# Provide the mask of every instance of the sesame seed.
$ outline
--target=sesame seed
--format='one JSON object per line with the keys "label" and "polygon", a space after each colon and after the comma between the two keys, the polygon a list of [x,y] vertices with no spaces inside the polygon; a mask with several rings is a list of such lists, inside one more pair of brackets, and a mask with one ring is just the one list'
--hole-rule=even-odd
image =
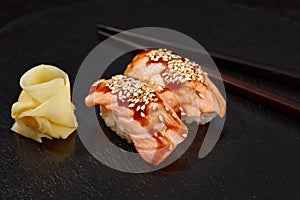
{"label": "sesame seed", "polygon": [[119,98],[122,102],[126,102],[124,101],[130,102],[129,107],[134,107],[137,103],[141,103],[144,102],[144,105],[137,107],[137,111],[142,109],[143,111],[146,107],[146,105],[150,103],[158,100],[158,98],[152,98],[156,96],[155,95],[156,91],[150,88],[148,88],[148,85],[135,79],[122,75],[117,75],[112,77],[113,81],[112,82],[107,84],[110,89],[112,94],[117,94]]}
{"label": "sesame seed", "polygon": [[166,106],[165,105],[165,110],[167,111],[171,110]]}
{"label": "sesame seed", "polygon": [[179,83],[184,83],[186,81],[183,79],[178,80],[181,82]]}
{"label": "sesame seed", "polygon": [[169,150],[172,151],[174,146],[175,145],[171,144],[169,146]]}
{"label": "sesame seed", "polygon": [[130,108],[135,106],[134,102],[133,104],[132,102],[131,105],[130,103],[128,107],[130,107]]}
{"label": "sesame seed", "polygon": [[187,114],[185,112],[181,112],[181,116],[186,116]]}
{"label": "sesame seed", "polygon": [[203,99],[205,99],[205,96],[203,94],[199,93],[199,96]]}
{"label": "sesame seed", "polygon": [[158,86],[158,88],[161,92],[162,91],[164,90],[162,86]]}
{"label": "sesame seed", "polygon": [[158,117],[161,122],[163,122],[163,117],[164,116],[160,115]]}
{"label": "sesame seed", "polygon": [[158,137],[158,133],[156,132],[154,132],[154,136],[157,137]]}
{"label": "sesame seed", "polygon": [[180,112],[181,111],[184,111],[182,107],[179,107]]}
{"label": "sesame seed", "polygon": [[187,134],[182,134],[181,136],[185,138],[187,137]]}
{"label": "sesame seed", "polygon": [[136,111],[139,111],[140,110],[140,106],[141,105],[137,106]]}
{"label": "sesame seed", "polygon": [[177,117],[176,113],[172,113],[172,115],[175,119]]}
{"label": "sesame seed", "polygon": [[[175,54],[171,51],[164,49],[157,49],[151,51],[147,53],[147,55],[151,60],[156,61],[160,60],[168,62],[167,63],[167,69],[162,74],[162,76],[167,83],[177,83],[175,84],[184,83],[191,80],[195,81],[200,81],[204,78],[202,78],[202,74],[207,75],[207,73],[203,72],[201,68],[201,66],[194,62],[189,60],[188,58],[183,58],[179,55]],[[183,76],[187,74],[193,75],[191,76]],[[179,74],[176,72],[179,72],[183,74]]]}
{"label": "sesame seed", "polygon": [[140,114],[144,119],[145,115],[142,111]]}
{"label": "sesame seed", "polygon": [[122,92],[121,89],[118,93],[119,97],[122,96]]}

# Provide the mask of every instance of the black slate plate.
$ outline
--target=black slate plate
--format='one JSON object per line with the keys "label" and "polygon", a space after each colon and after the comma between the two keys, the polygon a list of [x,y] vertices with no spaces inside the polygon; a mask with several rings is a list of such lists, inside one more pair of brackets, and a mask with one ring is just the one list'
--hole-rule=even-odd
{"label": "black slate plate", "polygon": [[[20,137],[9,130],[14,121],[10,117],[10,107],[16,100],[21,90],[18,84],[20,76],[31,67],[41,63],[47,63],[59,66],[68,73],[73,84],[78,68],[89,51],[99,43],[95,27],[98,22],[128,28],[144,26],[161,26],[175,29],[192,36],[206,48],[223,51],[297,70],[300,57],[296,55],[300,51],[299,42],[300,25],[286,19],[281,19],[269,14],[228,3],[200,1],[183,4],[179,4],[162,1],[155,3],[149,0],[142,3],[139,1],[123,2],[113,5],[109,1],[95,2],[91,1],[66,7],[58,7],[23,18],[8,25],[0,31],[0,83],[2,90],[0,94],[0,124],[1,140],[0,169],[1,197],[6,199],[15,198],[28,198],[43,199],[53,197],[57,199],[111,198],[124,199],[185,199],[299,199],[299,142],[299,120],[285,116],[248,101],[228,92],[228,108],[226,121],[221,140],[209,156],[201,160],[197,156],[202,136],[198,135],[188,152],[174,164],[160,171],[144,174],[131,174],[115,171],[101,164],[90,155],[83,146],[76,133],[66,140],[46,141],[42,144]],[[297,96],[299,90],[271,83],[266,86],[265,81],[247,77],[254,84],[273,88],[282,93]]]}

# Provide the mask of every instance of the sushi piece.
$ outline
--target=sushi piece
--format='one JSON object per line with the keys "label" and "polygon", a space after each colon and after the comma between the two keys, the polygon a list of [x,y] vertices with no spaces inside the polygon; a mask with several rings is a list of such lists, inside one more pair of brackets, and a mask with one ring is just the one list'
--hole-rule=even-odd
{"label": "sushi piece", "polygon": [[138,54],[127,67],[124,73],[127,76],[138,79],[143,82],[153,85],[160,93],[161,98],[168,102],[171,107],[175,110],[179,117],[189,123],[195,121],[200,124],[204,124],[212,120],[217,115],[223,118],[226,108],[226,103],[224,99],[217,88],[208,77],[207,73],[202,70],[200,66],[196,63],[173,53],[174,52],[164,49],[152,49],[150,50],[146,50]]}
{"label": "sushi piece", "polygon": [[136,149],[145,161],[157,165],[167,158],[167,157],[176,147],[180,143],[184,141],[187,136],[188,130],[186,126],[182,122],[175,112],[159,95],[154,89],[150,88],[147,84],[143,83],[138,80],[122,75],[117,75],[108,80],[101,79],[94,83],[90,89],[89,94],[85,99],[86,106],[100,105],[100,113],[106,124],[121,137],[126,139],[129,143],[133,142]]}

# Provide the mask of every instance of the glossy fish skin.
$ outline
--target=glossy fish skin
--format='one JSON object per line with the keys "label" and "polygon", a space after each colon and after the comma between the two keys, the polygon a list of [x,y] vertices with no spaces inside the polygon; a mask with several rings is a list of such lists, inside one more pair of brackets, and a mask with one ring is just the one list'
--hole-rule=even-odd
{"label": "glossy fish skin", "polygon": [[[127,76],[118,75],[108,80],[102,79],[96,82],[91,86],[89,94],[85,99],[86,106],[100,105],[102,118],[105,120],[106,124],[112,128],[120,136],[127,139],[128,142],[133,142],[137,151],[145,161],[157,165],[163,161],[176,147],[179,143],[183,142],[187,135],[188,131],[186,126],[182,122],[171,107],[152,89],[145,84],[142,84],[143,91],[151,91],[144,102],[139,102],[132,106],[132,102],[129,101],[130,97],[135,95],[135,92],[131,92],[126,98],[120,99],[120,95],[122,97],[126,96],[131,89],[127,90],[120,89],[116,91],[111,90],[116,86],[112,84],[116,81],[114,78],[122,84],[122,80],[128,80]],[[149,95],[155,95],[152,101],[146,102]],[[141,90],[135,90],[138,92]]]}

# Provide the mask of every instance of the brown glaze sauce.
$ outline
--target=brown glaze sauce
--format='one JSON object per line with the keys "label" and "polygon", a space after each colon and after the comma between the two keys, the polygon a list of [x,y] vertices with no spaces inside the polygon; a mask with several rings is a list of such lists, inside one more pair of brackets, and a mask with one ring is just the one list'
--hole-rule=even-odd
{"label": "brown glaze sauce", "polygon": [[[141,125],[143,127],[147,126],[149,125],[149,121],[146,117],[148,113],[147,108],[147,106],[150,104],[146,105],[146,106],[144,110],[142,111],[141,110],[137,111],[136,110],[137,106],[141,106],[145,104],[143,103],[137,103],[133,108],[129,108],[133,111],[134,115],[133,116],[134,120],[138,121]],[[141,116],[141,112],[143,112],[145,115],[145,117],[143,117]]]}
{"label": "brown glaze sauce", "polygon": [[[170,151],[171,151],[168,146],[172,144],[171,140],[165,136],[161,136],[163,135],[159,132],[158,131],[158,136],[159,137],[155,138],[157,142],[158,145],[157,145],[155,153],[153,157],[152,163],[156,164],[163,158],[161,157],[165,155],[165,153],[166,153]],[[162,137],[167,141],[165,142],[164,142],[159,138]]]}
{"label": "brown glaze sauce", "polygon": [[[100,82],[98,85],[94,86],[92,86],[91,91],[93,89],[94,90],[100,93],[100,92],[103,93],[111,92],[111,90],[107,85],[106,87],[106,82]],[[94,88],[95,86],[95,90]]]}
{"label": "brown glaze sauce", "polygon": [[[143,127],[148,126],[150,123],[148,119],[147,120],[147,116],[149,113],[148,103],[147,105],[142,102],[136,103],[134,107],[130,108],[128,107],[130,102],[126,101],[128,100],[122,101],[117,94],[115,94],[117,97],[119,107],[120,106],[122,106],[132,110],[134,114],[133,115],[134,120],[138,121]],[[157,161],[158,162],[161,158],[162,155],[169,151],[169,145],[172,144],[171,140],[166,136],[164,136],[161,132],[157,132],[157,137],[154,136],[155,131],[152,127],[149,131],[149,134],[153,136],[155,139],[157,143],[156,152],[154,156],[153,161]],[[98,86],[94,86],[89,90],[104,93],[111,92],[111,90],[107,85],[106,87],[107,82],[102,82],[97,85]],[[171,124],[167,123],[166,122],[167,129],[177,132],[179,128]],[[163,102],[158,95],[156,91],[155,94],[158,99],[155,103],[157,103],[163,106]],[[142,106],[145,105],[145,109],[143,110],[136,111],[136,110],[138,106]],[[145,113],[145,117],[141,116],[141,112]],[[174,120],[178,122],[178,119],[174,119]],[[172,112],[170,111],[165,111],[168,112]],[[168,89],[170,88],[165,88]]]}
{"label": "brown glaze sauce", "polygon": [[[156,149],[160,149],[166,146],[167,145],[171,144],[171,140],[167,137],[162,134],[161,132],[157,132],[158,136],[159,137],[155,137],[156,140],[158,145],[156,148]],[[164,142],[159,138],[161,137],[165,139],[163,140],[166,140],[166,142]]]}
{"label": "brown glaze sauce", "polygon": [[[141,126],[145,127],[145,126],[149,125],[149,121],[146,118],[147,114],[147,106],[149,105],[146,105],[144,110],[142,111],[145,115],[145,117],[142,117],[141,114],[141,110],[137,111],[136,110],[137,106],[141,106],[144,104],[142,103],[136,103],[134,107],[130,108],[127,106],[129,106],[129,102],[127,100],[123,101],[122,101],[117,94],[115,94],[114,95],[118,96],[117,97],[118,105],[124,107],[125,107],[133,111],[134,115],[133,116],[134,120],[138,121],[141,125]],[[90,90],[93,91],[101,92],[102,93],[106,93],[111,92],[111,90],[107,85],[106,87],[107,82],[101,82],[96,86],[92,86]]]}
{"label": "brown glaze sauce", "polygon": [[[165,69],[160,73],[161,77],[163,77],[162,75],[168,68],[168,61],[165,61],[160,58],[160,59],[157,60],[159,61],[154,61],[149,58],[149,59],[146,64],[146,66],[149,66],[151,64],[157,64],[161,63],[164,67],[165,65]],[[177,84],[179,83],[170,83],[166,85],[166,89],[167,88],[170,90],[177,90],[181,88],[182,84],[181,83]],[[145,55],[146,57],[146,54],[155,49],[150,49],[148,50],[147,50],[141,53],[141,55]],[[185,58],[180,58],[176,59],[173,60],[180,60],[185,61]]]}

